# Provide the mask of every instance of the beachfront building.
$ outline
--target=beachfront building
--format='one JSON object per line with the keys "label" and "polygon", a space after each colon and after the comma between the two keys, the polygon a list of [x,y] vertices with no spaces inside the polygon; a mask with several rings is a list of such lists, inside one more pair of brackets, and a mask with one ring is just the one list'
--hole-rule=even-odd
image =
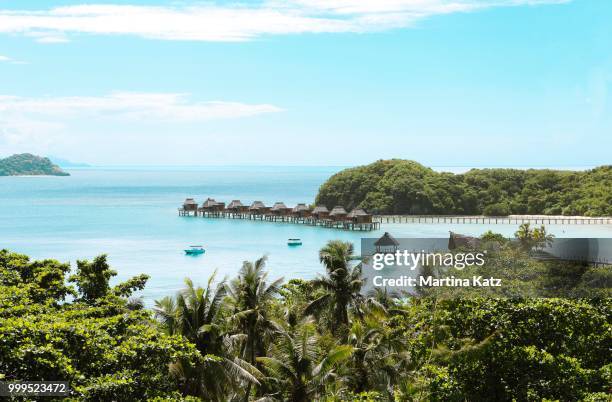
{"label": "beachfront building", "polygon": [[291,208],[289,208],[282,202],[276,202],[272,207],[270,210],[271,214],[277,216],[287,216],[291,212]]}
{"label": "beachfront building", "polygon": [[329,211],[326,206],[322,205],[319,205],[314,208],[311,214],[314,219],[323,220],[323,219],[327,219],[329,216]]}
{"label": "beachfront building", "polygon": [[359,208],[355,208],[347,215],[347,219],[354,223],[372,223],[372,215],[367,213],[363,209]]}
{"label": "beachfront building", "polygon": [[377,253],[395,253],[398,249],[399,243],[390,233],[386,232],[374,243]]}
{"label": "beachfront building", "polygon": [[225,208],[225,203],[221,202],[218,202],[211,198],[207,198],[207,199],[198,210],[202,213],[203,216],[220,216],[223,212]]}
{"label": "beachfront building", "polygon": [[292,209],[291,213],[293,217],[298,218],[305,218],[310,216],[310,209],[303,203],[299,203]]}
{"label": "beachfront building", "polygon": [[347,219],[347,211],[341,206],[335,206],[331,211],[328,216],[334,221],[343,221]]}
{"label": "beachfront building", "polygon": [[198,206],[197,202],[192,198],[186,198],[183,204],[182,208],[179,209],[179,215],[182,216],[189,216],[192,212],[195,216],[197,214]]}
{"label": "beachfront building", "polygon": [[265,206],[265,204],[261,201],[254,201],[249,208],[249,212],[250,214],[253,218],[262,219],[265,214],[268,213],[270,208]]}
{"label": "beachfront building", "polygon": [[232,200],[228,206],[227,205],[226,211],[232,214],[243,214],[247,212],[248,211],[248,207],[242,204],[243,203],[239,200]]}

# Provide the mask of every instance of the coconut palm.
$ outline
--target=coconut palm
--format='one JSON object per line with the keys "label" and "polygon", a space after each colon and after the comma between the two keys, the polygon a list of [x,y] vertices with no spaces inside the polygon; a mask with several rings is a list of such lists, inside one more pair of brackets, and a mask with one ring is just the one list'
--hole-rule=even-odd
{"label": "coconut palm", "polygon": [[520,225],[518,230],[513,234],[519,241],[522,247],[526,250],[530,250],[533,246],[533,231],[530,226],[530,223],[527,222]]}
{"label": "coconut palm", "polygon": [[206,288],[196,287],[190,279],[185,279],[186,288],[177,294],[175,298],[169,297],[156,301],[154,311],[157,318],[166,332],[172,335],[180,334],[192,342],[204,357],[203,365],[196,367],[187,367],[179,361],[171,367],[171,371],[182,384],[187,393],[205,397],[211,400],[225,400],[227,394],[230,389],[243,383],[258,383],[257,376],[261,374],[250,364],[232,355],[232,347],[231,336],[223,330],[222,301],[226,294],[225,287],[225,281],[221,281],[213,288],[215,273],[209,279]]}
{"label": "coconut palm", "polygon": [[387,323],[389,316],[381,310],[371,310],[361,319],[353,322],[349,331],[347,343],[354,348],[350,361],[351,370],[348,379],[351,388],[358,392],[373,389],[391,394],[395,384],[401,377],[401,373],[405,371],[409,359],[406,353],[406,342],[403,334],[395,333]]}
{"label": "coconut palm", "polygon": [[312,281],[313,286],[323,290],[324,294],[310,303],[305,310],[305,314],[316,314],[326,309],[332,314],[330,321],[330,328],[334,333],[341,329],[345,331],[349,324],[349,306],[357,307],[360,303],[362,298],[360,292],[364,282],[361,273],[361,264],[352,267],[350,258],[353,253],[353,245],[348,242],[334,240],[329,242],[320,251],[319,256],[326,269],[327,276],[317,278]]}
{"label": "coconut palm", "polygon": [[[245,339],[242,349],[242,358],[252,365],[257,365],[256,357],[265,355],[267,343],[274,333],[279,329],[279,325],[273,320],[269,311],[271,303],[278,294],[283,279],[281,278],[267,285],[267,274],[264,270],[267,258],[265,256],[254,262],[245,261],[237,277],[226,287],[233,309],[230,320]],[[247,400],[250,394],[251,384],[246,387],[245,400]]]}
{"label": "coconut palm", "polygon": [[267,398],[295,402],[305,402],[315,400],[318,392],[322,391],[327,383],[336,379],[335,367],[350,357],[353,350],[352,346],[346,345],[336,346],[326,353],[320,350],[316,328],[312,320],[307,321],[289,330],[281,330],[278,334],[278,340],[271,348],[271,357],[258,357],[257,360],[263,365],[263,369],[269,376],[265,380],[273,384],[274,392],[268,394]]}
{"label": "coconut palm", "polygon": [[552,245],[555,236],[546,232],[545,225],[541,225],[539,228],[535,228],[532,233],[533,241],[535,244],[536,249],[543,249],[547,247]]}

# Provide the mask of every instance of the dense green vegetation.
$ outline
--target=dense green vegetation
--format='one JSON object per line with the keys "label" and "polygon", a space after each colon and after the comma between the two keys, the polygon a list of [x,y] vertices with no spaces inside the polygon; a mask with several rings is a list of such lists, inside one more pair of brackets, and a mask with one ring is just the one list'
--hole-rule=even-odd
{"label": "dense green vegetation", "polygon": [[66,176],[70,175],[51,162],[48,158],[38,156],[27,153],[22,154],[16,154],[0,160],[0,176],[25,175],[45,175]]}
{"label": "dense green vegetation", "polygon": [[346,169],[334,175],[322,185],[315,202],[329,206],[342,205],[347,208],[361,207],[375,213],[384,214],[477,214],[491,215],[528,214],[606,216],[612,216],[612,166],[604,166],[586,171],[575,171],[499,169],[473,169],[463,174],[439,173],[412,161],[400,160],[381,160],[369,165]]}
{"label": "dense green vegetation", "polygon": [[130,294],[144,287],[147,276],[139,276],[114,286],[108,285],[115,273],[108,265],[105,256],[78,262],[75,273],[69,276],[70,266],[53,260],[31,261],[25,256],[0,250],[0,378],[7,380],[69,380],[75,400],[108,401],[156,400],[253,401],[409,401],[522,400],[606,401],[612,380],[612,360],[608,351],[612,340],[612,312],[608,288],[586,299],[530,298],[525,296],[544,296],[553,286],[567,291],[580,290],[595,268],[566,267],[561,276],[573,275],[575,280],[531,284],[537,275],[548,281],[560,276],[550,263],[532,260],[524,244],[539,241],[527,227],[520,230],[523,242],[512,242],[489,232],[482,239],[498,243],[497,251],[480,273],[501,271],[510,284],[511,297],[451,297],[421,288],[422,298],[398,298],[384,291],[365,293],[362,266],[351,259],[353,251],[351,244],[333,240],[319,252],[326,274],[314,280],[270,280],[265,270],[266,259],[244,263],[235,279],[211,278],[204,288],[187,281],[184,291],[157,301],[152,312]]}

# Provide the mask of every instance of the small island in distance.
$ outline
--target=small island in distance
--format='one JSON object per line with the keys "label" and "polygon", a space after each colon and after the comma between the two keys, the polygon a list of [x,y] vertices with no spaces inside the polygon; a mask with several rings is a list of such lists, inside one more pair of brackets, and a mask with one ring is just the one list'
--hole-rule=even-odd
{"label": "small island in distance", "polygon": [[58,166],[51,162],[50,158],[42,157],[27,153],[23,153],[21,154],[16,154],[0,160],[0,176],[36,175],[69,176],[70,174],[64,171]]}

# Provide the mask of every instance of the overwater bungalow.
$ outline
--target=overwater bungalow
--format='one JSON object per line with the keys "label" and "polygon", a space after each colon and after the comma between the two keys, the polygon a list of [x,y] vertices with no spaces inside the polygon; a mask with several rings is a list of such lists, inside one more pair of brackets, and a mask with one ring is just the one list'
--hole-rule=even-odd
{"label": "overwater bungalow", "polygon": [[359,208],[355,208],[347,215],[347,219],[351,220],[354,223],[372,223],[372,215],[367,213],[363,209]]}
{"label": "overwater bungalow", "polygon": [[268,207],[261,201],[255,201],[248,207],[239,200],[232,200],[226,208],[224,202],[218,202],[212,198],[208,198],[202,203],[200,209],[193,198],[187,198],[179,211],[179,216],[200,216],[206,218],[218,218],[243,219],[300,224],[346,230],[368,231],[377,229],[380,224],[372,221],[372,216],[359,209],[353,210],[349,215],[343,206],[335,206],[330,212],[325,205],[320,205],[312,210],[304,203],[297,204],[294,208],[287,207],[285,203],[280,201],[275,203],[272,207]]}
{"label": "overwater bungalow", "polygon": [[208,198],[202,205],[200,209],[201,211],[206,212],[222,212],[225,208],[225,203],[223,202],[218,202],[211,198]]}
{"label": "overwater bungalow", "polygon": [[266,207],[264,203],[260,201],[254,201],[250,207],[249,208],[249,212],[253,215],[262,215],[266,214],[269,210],[269,207]]}
{"label": "overwater bungalow", "polygon": [[390,233],[386,232],[374,243],[377,253],[395,253],[399,247],[399,243]]}
{"label": "overwater bungalow", "polygon": [[240,200],[232,200],[228,205],[226,209],[228,212],[236,214],[244,213],[248,211],[248,207],[242,204]]}
{"label": "overwater bungalow", "polygon": [[186,212],[193,212],[197,211],[198,205],[196,201],[192,198],[186,198],[183,204],[183,210]]}
{"label": "overwater bungalow", "polygon": [[310,216],[310,209],[303,203],[299,203],[292,209],[291,213],[294,217],[299,218],[304,218]]}
{"label": "overwater bungalow", "polygon": [[329,215],[329,211],[326,206],[322,205],[319,205],[314,208],[311,214],[315,219],[319,219],[319,220],[323,219],[327,219]]}
{"label": "overwater bungalow", "polygon": [[282,202],[276,202],[272,207],[270,210],[271,214],[277,216],[287,216],[291,212],[291,208],[289,208]]}
{"label": "overwater bungalow", "polygon": [[347,211],[341,206],[335,206],[331,211],[328,216],[334,221],[342,221],[346,220],[347,216]]}

